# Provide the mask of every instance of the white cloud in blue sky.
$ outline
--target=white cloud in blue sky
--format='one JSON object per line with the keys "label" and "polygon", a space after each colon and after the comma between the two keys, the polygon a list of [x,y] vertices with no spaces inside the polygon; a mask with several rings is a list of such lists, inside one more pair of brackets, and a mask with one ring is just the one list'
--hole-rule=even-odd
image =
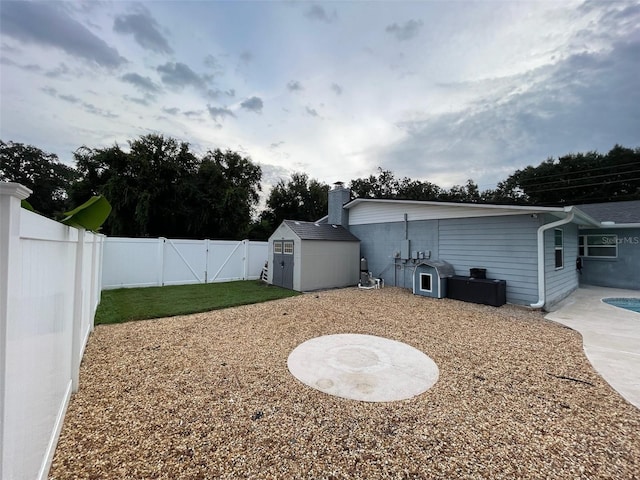
{"label": "white cloud in blue sky", "polygon": [[100,148],[156,131],[191,143],[197,153],[216,148],[238,150],[263,166],[267,183],[296,170],[328,183],[371,175],[379,165],[396,173],[447,187],[473,178],[482,188],[490,188],[518,168],[571,152],[597,150],[606,152],[616,143],[631,147],[640,146],[640,2],[563,1],[536,2],[434,2],[114,2],[3,2],[0,11],[0,62],[2,66],[0,138],[32,144],[71,162],[73,150],[82,145]]}

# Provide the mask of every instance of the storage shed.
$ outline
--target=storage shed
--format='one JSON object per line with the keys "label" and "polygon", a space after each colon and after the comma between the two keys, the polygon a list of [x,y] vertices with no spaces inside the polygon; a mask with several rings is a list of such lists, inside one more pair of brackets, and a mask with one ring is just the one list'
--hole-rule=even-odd
{"label": "storage shed", "polygon": [[358,238],[341,226],[324,223],[285,220],[269,238],[269,252],[268,283],[297,291],[310,291],[331,288],[337,288],[356,285],[359,278],[360,243]]}

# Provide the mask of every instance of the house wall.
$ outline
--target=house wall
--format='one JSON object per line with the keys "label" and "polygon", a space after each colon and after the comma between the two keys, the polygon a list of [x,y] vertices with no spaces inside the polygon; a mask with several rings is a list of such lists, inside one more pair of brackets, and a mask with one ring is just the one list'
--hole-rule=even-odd
{"label": "house wall", "polygon": [[625,289],[640,290],[640,228],[634,228],[624,229],[620,228],[612,229],[603,228],[598,230],[585,229],[579,230],[579,235],[596,234],[594,235],[615,234],[618,238],[618,258],[595,258],[583,257],[583,265],[582,274],[579,278],[580,283],[583,284]]}
{"label": "house wall", "polygon": [[[544,235],[545,249],[545,309],[565,298],[576,289],[579,285],[578,273],[576,269],[576,260],[578,253],[578,226],[575,224],[567,224],[556,228],[563,230],[563,268],[555,269],[555,253],[554,228],[547,230]],[[557,218],[546,218],[546,224],[557,220]]]}
{"label": "house wall", "polygon": [[540,225],[539,219],[526,215],[440,220],[439,244],[440,259],[449,262],[454,266],[457,275],[469,275],[469,268],[486,268],[487,278],[501,279],[507,282],[506,292],[507,302],[517,304],[529,304],[537,301],[537,246],[536,233]]}
{"label": "house wall", "polygon": [[375,278],[383,278],[386,285],[412,288],[412,277],[415,266],[411,261],[407,262],[400,259],[401,243],[405,238],[410,239],[410,251],[430,251],[431,258],[438,258],[438,220],[419,221],[397,222],[351,225],[349,229],[360,241],[360,255],[366,258],[368,263],[368,269]]}
{"label": "house wall", "polygon": [[301,256],[298,263],[300,275],[300,291],[310,291],[328,288],[336,288],[357,285],[359,277],[359,260],[360,248],[358,242],[318,241],[305,240],[301,242],[300,252]]}
{"label": "house wall", "polygon": [[[504,216],[487,216],[480,218],[452,218],[435,220],[409,220],[406,225],[406,236],[410,241],[410,251],[430,251],[430,258],[447,261],[453,265],[457,275],[469,275],[469,268],[487,268],[487,277],[507,280],[507,302],[518,304],[529,304],[537,301],[537,251],[536,234],[541,219],[521,214]],[[402,242],[405,238],[405,221],[397,222],[350,225],[349,230],[361,240],[361,255],[367,258],[369,269],[374,276],[384,278],[385,284],[411,288],[416,263],[412,260],[404,261],[398,258]],[[350,220],[364,221],[364,216],[351,213]]]}

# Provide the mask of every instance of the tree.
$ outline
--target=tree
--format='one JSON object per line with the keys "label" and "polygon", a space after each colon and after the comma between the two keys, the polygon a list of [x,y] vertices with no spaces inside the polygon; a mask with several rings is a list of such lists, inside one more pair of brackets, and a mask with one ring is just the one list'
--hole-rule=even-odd
{"label": "tree", "polygon": [[355,196],[361,198],[376,198],[391,199],[420,200],[424,201],[431,200],[437,200],[442,193],[442,189],[436,185],[427,181],[413,180],[407,177],[397,180],[392,171],[383,169],[378,166],[378,176],[371,175],[367,178],[359,178],[351,181],[350,187]]}
{"label": "tree", "polygon": [[285,219],[308,221],[318,220],[327,214],[327,206],[329,186],[314,179],[309,179],[305,173],[293,173],[290,180],[286,182],[281,179],[272,189],[266,202],[266,208],[261,215],[259,220],[254,227],[254,232],[265,231],[272,231]]}
{"label": "tree", "polygon": [[371,175],[367,178],[358,178],[350,182],[350,188],[353,194],[359,198],[379,198],[381,199],[394,198],[398,197],[399,183],[391,170],[384,170],[378,166],[378,176]]}
{"label": "tree", "polygon": [[561,205],[630,200],[640,199],[640,148],[630,149],[617,145],[605,155],[593,152],[570,154],[554,159],[550,158],[535,167],[529,166],[512,174],[506,181],[520,189],[529,203],[544,205]]}
{"label": "tree", "polygon": [[[44,215],[53,218],[60,215],[69,208],[69,200],[67,194],[67,187],[78,177],[75,169],[60,162],[55,154],[47,153],[33,146],[10,141],[6,143],[0,140],[0,181],[17,182],[34,191],[28,200],[35,210]],[[88,196],[81,201],[86,201]]]}
{"label": "tree", "polygon": [[191,199],[190,210],[197,213],[190,223],[188,229],[191,235],[195,237],[208,237],[215,233],[215,238],[245,238],[249,231],[253,212],[259,200],[260,182],[262,174],[261,168],[237,153],[230,151],[223,152],[218,149],[207,152],[200,164],[196,176]]}
{"label": "tree", "polygon": [[80,148],[74,153],[81,178],[72,188],[72,197],[102,194],[111,202],[113,210],[103,229],[107,234],[126,236],[156,236],[198,238],[229,238],[240,239],[248,230],[253,207],[257,203],[261,170],[249,160],[233,152],[216,150],[199,159],[189,150],[189,144],[156,134],[150,134],[129,142],[129,152],[125,152],[117,145],[101,149]]}
{"label": "tree", "polygon": [[448,191],[444,191],[440,193],[438,200],[453,202],[476,203],[480,202],[482,198],[477,185],[472,179],[468,179],[466,186],[456,185],[452,186]]}

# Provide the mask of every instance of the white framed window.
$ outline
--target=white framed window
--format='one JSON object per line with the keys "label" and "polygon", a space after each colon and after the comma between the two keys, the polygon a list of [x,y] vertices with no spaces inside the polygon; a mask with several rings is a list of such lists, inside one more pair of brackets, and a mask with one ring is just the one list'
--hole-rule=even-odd
{"label": "white framed window", "polygon": [[282,242],[276,241],[273,245],[273,250],[274,254],[282,254]]}
{"label": "white framed window", "polygon": [[289,254],[289,255],[293,254],[294,248],[294,242],[292,241],[284,241],[283,244],[283,250],[284,254]]}
{"label": "white framed window", "polygon": [[420,290],[426,292],[432,292],[432,274],[428,273],[420,273]]}
{"label": "white framed window", "polygon": [[614,234],[591,234],[589,235],[583,235],[579,236],[579,256],[593,258],[617,258],[618,248],[618,237]]}
{"label": "white framed window", "polygon": [[564,258],[563,235],[563,229],[554,229],[554,245],[555,269],[562,269],[564,266]]}

